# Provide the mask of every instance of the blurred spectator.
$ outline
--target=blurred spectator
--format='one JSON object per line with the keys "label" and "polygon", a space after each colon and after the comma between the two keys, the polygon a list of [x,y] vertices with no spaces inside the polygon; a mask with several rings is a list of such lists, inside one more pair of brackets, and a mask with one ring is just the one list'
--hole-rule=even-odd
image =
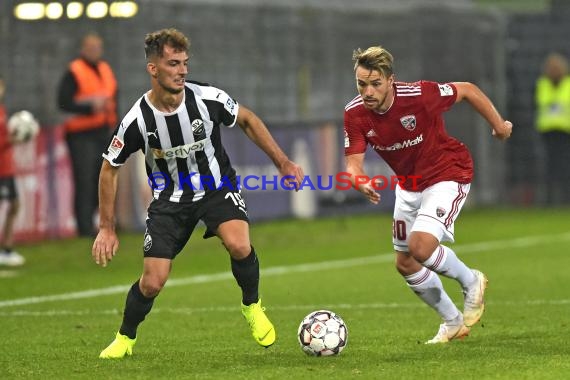
{"label": "blurred spectator", "polygon": [[543,139],[546,156],[546,165],[547,200],[548,204],[570,203],[570,77],[568,73],[568,63],[565,57],[557,53],[552,53],[546,58],[541,76],[537,79],[535,96],[536,106],[536,126]]}
{"label": "blurred spectator", "polygon": [[24,264],[25,260],[22,256],[13,250],[13,227],[19,208],[19,200],[15,182],[15,168],[13,158],[13,145],[8,131],[7,124],[8,119],[6,110],[4,106],[3,101],[5,90],[5,84],[2,78],[0,78],[0,201],[8,201],[9,203],[4,225],[2,227],[2,235],[0,241],[0,265],[17,266]]}
{"label": "blurred spectator", "polygon": [[72,164],[75,191],[74,208],[79,236],[94,236],[95,231],[94,216],[98,206],[98,178],[102,160],[101,153],[107,145],[112,132],[117,122],[117,83],[113,72],[108,63],[102,60],[103,50],[103,41],[98,35],[91,33],[84,36],[81,42],[80,57],[71,62],[60,83],[58,97],[58,104],[60,109],[72,114],[64,123],[66,137]]}

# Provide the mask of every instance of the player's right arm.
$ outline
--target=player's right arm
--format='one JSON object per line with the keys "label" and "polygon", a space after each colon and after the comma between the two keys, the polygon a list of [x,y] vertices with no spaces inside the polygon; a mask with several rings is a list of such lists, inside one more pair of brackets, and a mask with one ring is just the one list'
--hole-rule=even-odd
{"label": "player's right arm", "polygon": [[367,143],[361,128],[359,128],[360,122],[356,121],[352,115],[347,112],[357,103],[362,101],[357,97],[345,107],[344,120],[344,147],[346,170],[349,175],[349,179],[353,188],[364,194],[371,203],[376,204],[380,201],[380,194],[376,192],[369,178],[364,171],[364,160]]}
{"label": "player's right arm", "polygon": [[99,231],[92,248],[92,255],[95,262],[104,268],[116,253],[119,246],[119,242],[115,230],[115,203],[117,191],[118,177],[118,170],[126,161],[131,154],[144,148],[145,142],[141,131],[144,130],[139,124],[139,110],[141,98],[135,104],[116,128],[112,138],[108,147],[103,154],[103,164],[101,168],[99,179],[99,212],[100,216]]}
{"label": "player's right arm", "polygon": [[374,204],[378,204],[380,200],[380,195],[373,187],[369,177],[366,174],[363,167],[365,153],[359,153],[355,154],[352,154],[345,156],[346,170],[350,176],[349,177],[353,187],[365,195],[370,202]]}
{"label": "player's right arm", "polygon": [[99,231],[92,248],[92,256],[96,264],[105,267],[116,253],[119,246],[119,241],[115,231],[114,217],[115,215],[115,201],[117,192],[118,174],[119,168],[111,165],[107,160],[103,160],[103,164],[101,168],[99,180],[99,210],[100,216]]}

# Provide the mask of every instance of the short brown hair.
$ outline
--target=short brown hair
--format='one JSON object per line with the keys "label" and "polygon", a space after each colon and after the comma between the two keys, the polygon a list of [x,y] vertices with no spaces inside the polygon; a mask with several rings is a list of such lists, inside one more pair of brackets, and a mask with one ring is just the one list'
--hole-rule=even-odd
{"label": "short brown hair", "polygon": [[363,51],[359,48],[353,52],[354,70],[361,66],[369,70],[373,70],[378,71],[383,74],[386,79],[393,74],[393,57],[390,52],[381,46],[372,46]]}
{"label": "short brown hair", "polygon": [[153,57],[162,57],[164,46],[167,45],[172,47],[177,51],[183,51],[188,52],[190,45],[189,39],[181,32],[173,28],[168,28],[149,33],[145,37],[145,54],[147,61]]}

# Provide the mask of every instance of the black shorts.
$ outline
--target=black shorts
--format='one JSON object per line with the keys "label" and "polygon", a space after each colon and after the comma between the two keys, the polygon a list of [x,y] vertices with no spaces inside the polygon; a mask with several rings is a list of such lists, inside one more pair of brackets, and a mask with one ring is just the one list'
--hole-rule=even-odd
{"label": "black shorts", "polygon": [[205,224],[207,229],[204,235],[204,239],[215,236],[218,226],[224,222],[232,220],[242,220],[249,222],[245,202],[239,192],[233,192],[227,188],[222,188],[216,191],[209,193],[201,200],[188,204],[180,204],[154,198],[149,206],[143,248],[144,257],[152,257],[174,259],[187,243],[197,224],[201,219]]}
{"label": "black shorts", "polygon": [[15,185],[15,181],[14,177],[4,177],[0,179],[0,200],[8,200],[12,201],[18,198],[17,190]]}

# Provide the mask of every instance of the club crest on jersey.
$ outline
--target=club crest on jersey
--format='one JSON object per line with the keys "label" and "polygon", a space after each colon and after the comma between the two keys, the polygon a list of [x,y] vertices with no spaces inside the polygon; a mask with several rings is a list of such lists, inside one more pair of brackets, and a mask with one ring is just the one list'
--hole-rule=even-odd
{"label": "club crest on jersey", "polygon": [[192,121],[192,130],[193,134],[198,135],[200,135],[204,133],[204,124],[202,120],[200,119],[196,119]]}
{"label": "club crest on jersey", "polygon": [[437,207],[436,210],[436,215],[440,218],[444,216],[446,212],[444,208],[440,207]]}
{"label": "club crest on jersey", "polygon": [[407,115],[402,117],[401,116],[400,121],[401,123],[404,128],[409,131],[413,131],[415,129],[416,125],[416,119],[415,115]]}

